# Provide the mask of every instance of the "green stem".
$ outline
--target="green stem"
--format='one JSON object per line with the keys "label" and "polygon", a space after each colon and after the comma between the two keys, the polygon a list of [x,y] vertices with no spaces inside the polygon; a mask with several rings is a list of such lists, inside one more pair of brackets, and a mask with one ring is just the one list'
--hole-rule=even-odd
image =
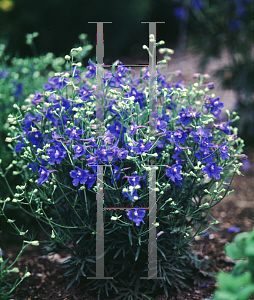
{"label": "green stem", "polygon": [[8,181],[5,176],[6,176],[7,173],[7,171],[3,177],[7,186],[10,191],[12,195],[13,197],[14,195],[14,193],[8,182]]}

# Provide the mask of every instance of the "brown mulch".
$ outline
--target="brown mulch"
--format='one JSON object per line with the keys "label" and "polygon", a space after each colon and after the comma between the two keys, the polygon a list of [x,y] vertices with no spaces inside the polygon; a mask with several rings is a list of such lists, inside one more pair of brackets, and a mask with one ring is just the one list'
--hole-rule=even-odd
{"label": "brown mulch", "polygon": [[[235,265],[225,254],[224,248],[226,244],[232,242],[237,233],[227,231],[228,227],[235,226],[240,228],[240,232],[251,231],[254,226],[254,170],[253,168],[248,171],[243,171],[244,176],[236,176],[231,187],[236,191],[221,201],[218,205],[213,208],[211,213],[220,223],[215,227],[222,231],[209,230],[210,234],[208,237],[201,237],[194,242],[193,247],[199,258],[210,258],[210,264],[209,268],[196,274],[194,282],[190,283],[189,290],[185,289],[181,289],[181,294],[173,294],[167,299],[174,300],[182,300],[203,299],[211,297],[216,288],[216,284],[205,272],[218,272],[222,270],[229,273]],[[18,286],[12,299],[25,300],[42,299],[75,300],[96,300],[96,298],[86,293],[82,286],[73,285],[67,292],[66,288],[69,282],[67,277],[63,276],[65,271],[58,266],[56,262],[52,262],[46,258],[43,249],[43,244],[38,247],[28,247],[18,261],[16,265],[20,270],[20,277],[27,267],[32,276],[27,278]],[[21,240],[15,236],[11,236],[8,232],[4,231],[0,234],[0,246],[4,253],[4,259],[9,257],[11,262],[16,256],[20,250]],[[254,147],[246,149],[245,153],[249,155],[249,159],[254,167]],[[154,296],[153,300],[164,300],[168,298],[161,292]],[[64,252],[59,255],[65,256]]]}

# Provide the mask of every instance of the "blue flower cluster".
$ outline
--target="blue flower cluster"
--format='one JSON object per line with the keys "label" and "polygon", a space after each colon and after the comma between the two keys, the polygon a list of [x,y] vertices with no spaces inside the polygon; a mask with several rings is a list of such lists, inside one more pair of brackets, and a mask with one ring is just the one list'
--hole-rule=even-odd
{"label": "blue flower cluster", "polygon": [[[208,119],[208,113],[219,119],[221,110],[224,105],[218,98],[206,97],[202,108],[194,107],[194,102],[185,106],[181,94],[185,88],[181,81],[170,84],[166,82],[164,77],[157,71],[159,97],[164,97],[165,104],[155,121],[155,126],[158,133],[152,138],[148,138],[147,114],[143,114],[143,121],[137,117],[130,118],[138,107],[139,115],[148,108],[147,99],[144,83],[148,85],[149,78],[148,69],[143,77],[126,77],[130,71],[120,62],[116,73],[106,72],[103,77],[105,108],[107,108],[104,122],[105,130],[103,135],[95,137],[94,132],[96,115],[94,101],[97,88],[95,84],[96,66],[90,61],[84,78],[94,81],[94,85],[83,83],[76,67],[70,73],[66,72],[49,80],[43,87],[43,94],[36,91],[31,102],[36,108],[36,113],[27,113],[21,122],[22,133],[16,136],[17,143],[14,151],[19,152],[31,145],[35,152],[34,160],[23,155],[29,162],[28,167],[39,177],[36,184],[41,185],[50,180],[51,173],[55,171],[62,172],[70,168],[67,175],[73,186],[79,188],[85,184],[90,191],[96,181],[98,164],[112,165],[111,184],[127,179],[129,184],[128,188],[123,188],[122,195],[130,201],[134,202],[140,199],[141,182],[147,184],[146,175],[138,176],[137,169],[128,166],[128,162],[135,161],[137,167],[142,168],[142,163],[148,163],[147,158],[154,157],[156,164],[164,165],[164,173],[175,187],[181,188],[185,178],[186,166],[187,161],[192,161],[195,166],[200,162],[203,166],[202,171],[212,178],[218,180],[223,169],[219,164],[223,164],[230,156],[227,140],[220,144],[216,144],[217,140],[214,140],[214,133],[224,138],[230,134],[229,123],[214,124],[214,129],[206,129],[203,121]],[[127,212],[138,227],[145,215],[145,211],[140,210]],[[118,91],[120,97],[113,97],[112,93],[114,89]],[[127,92],[123,87],[127,85],[131,88]],[[68,94],[69,85],[74,89]],[[121,168],[124,164],[128,168]],[[82,82],[81,87],[77,86]]]}

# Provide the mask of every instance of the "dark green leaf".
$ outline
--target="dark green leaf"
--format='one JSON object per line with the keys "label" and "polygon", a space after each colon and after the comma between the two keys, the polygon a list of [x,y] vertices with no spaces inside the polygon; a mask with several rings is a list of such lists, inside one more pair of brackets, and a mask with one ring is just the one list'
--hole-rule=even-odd
{"label": "dark green leaf", "polygon": [[135,257],[135,261],[137,261],[140,251],[140,248],[142,247],[139,246],[136,253]]}
{"label": "dark green leaf", "polygon": [[128,230],[128,235],[130,243],[131,247],[132,245],[132,240],[131,227],[129,227]]}

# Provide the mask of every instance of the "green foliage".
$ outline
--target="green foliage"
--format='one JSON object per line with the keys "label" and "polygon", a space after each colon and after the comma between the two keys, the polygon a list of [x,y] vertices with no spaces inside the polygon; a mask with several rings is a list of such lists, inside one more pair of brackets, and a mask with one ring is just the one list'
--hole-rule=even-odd
{"label": "green foliage", "polygon": [[220,272],[217,277],[217,281],[219,288],[215,291],[213,300],[246,300],[254,295],[254,228],[251,232],[244,232],[239,234],[234,238],[234,242],[225,246],[226,255],[234,260],[239,260],[230,274]]}

